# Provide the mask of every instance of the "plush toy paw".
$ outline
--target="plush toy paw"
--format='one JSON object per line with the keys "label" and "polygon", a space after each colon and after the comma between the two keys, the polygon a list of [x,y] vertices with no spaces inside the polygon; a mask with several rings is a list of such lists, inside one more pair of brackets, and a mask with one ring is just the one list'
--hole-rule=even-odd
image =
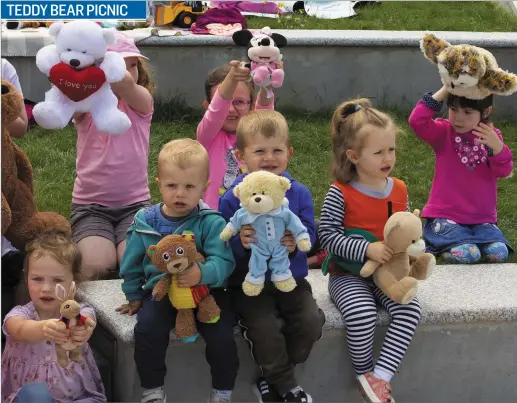
{"label": "plush toy paw", "polygon": [[49,75],[52,67],[57,64],[62,62],[59,54],[57,51],[56,45],[49,45],[42,48],[37,52],[36,57],[36,64],[39,70],[44,74]]}
{"label": "plush toy paw", "polygon": [[233,235],[233,233],[231,229],[227,228],[225,228],[220,235],[220,239],[224,241],[228,241]]}
{"label": "plush toy paw", "polygon": [[55,129],[61,129],[65,127],[68,123],[61,113],[60,113],[62,109],[60,105],[56,103],[46,102],[42,102],[35,105],[33,109],[33,116],[37,124],[43,128],[52,130]]}
{"label": "plush toy paw", "polygon": [[247,295],[250,296],[258,296],[262,291],[264,287],[264,284],[253,284],[247,281],[244,281],[242,285],[243,292]]}
{"label": "plush toy paw", "polygon": [[295,289],[297,285],[295,279],[291,277],[285,280],[274,282],[275,287],[279,290],[283,292],[289,292]]}
{"label": "plush toy paw", "polygon": [[104,56],[104,61],[99,65],[100,69],[104,71],[106,77],[106,81],[109,83],[119,82],[124,78],[126,71],[126,67],[125,62],[122,56],[116,52],[108,51]]}
{"label": "plush toy paw", "polygon": [[97,116],[94,119],[97,128],[102,132],[113,135],[119,135],[123,133],[128,130],[131,126],[131,122],[128,116],[117,108],[111,108],[102,114],[102,119]]}
{"label": "plush toy paw", "polygon": [[271,84],[273,88],[278,88],[282,86],[283,85],[284,77],[285,72],[281,69],[277,69],[272,72],[271,77]]}
{"label": "plush toy paw", "polygon": [[303,252],[307,252],[310,251],[312,245],[309,239],[301,239],[297,244],[299,250]]}
{"label": "plush toy paw", "polygon": [[416,295],[418,287],[417,280],[411,277],[406,277],[401,279],[399,283],[402,292],[399,298],[399,302],[395,297],[393,299],[401,304],[409,304]]}

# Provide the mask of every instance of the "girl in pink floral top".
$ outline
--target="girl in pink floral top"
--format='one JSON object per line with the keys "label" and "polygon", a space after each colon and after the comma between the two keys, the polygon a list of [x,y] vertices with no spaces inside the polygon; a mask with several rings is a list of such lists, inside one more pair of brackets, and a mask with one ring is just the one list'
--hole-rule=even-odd
{"label": "girl in pink floral top", "polygon": [[[81,255],[74,243],[62,235],[49,233],[28,245],[25,266],[25,274],[31,300],[28,304],[13,308],[4,319],[3,330],[7,337],[6,347],[2,357],[2,399],[4,403],[18,402],[29,403],[56,402],[60,403],[71,402],[106,402],[102,381],[91,350],[87,343],[94,329],[81,326],[61,330],[57,325],[59,317],[60,301],[56,298],[55,291],[56,284],[61,284],[66,290],[70,289],[71,283],[78,274],[81,266]],[[56,362],[55,343],[60,344],[70,339],[83,346],[82,351],[83,360],[79,363],[71,362],[64,369]],[[95,312],[88,306],[81,303],[81,314],[95,321]]]}

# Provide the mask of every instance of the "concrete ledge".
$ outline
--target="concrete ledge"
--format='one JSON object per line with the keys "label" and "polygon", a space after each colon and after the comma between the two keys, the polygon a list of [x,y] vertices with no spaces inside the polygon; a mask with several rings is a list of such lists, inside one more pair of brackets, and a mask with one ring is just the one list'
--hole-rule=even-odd
{"label": "concrete ledge", "polygon": [[[517,264],[499,265],[451,266],[438,266],[429,280],[420,283],[419,297],[422,307],[422,323],[394,382],[395,398],[407,401],[432,402],[466,401],[477,403],[492,401],[506,401],[517,393],[515,382],[517,378],[514,355],[508,352],[517,350],[515,335],[517,328]],[[361,401],[354,384],[354,375],[348,356],[342,318],[328,296],[327,285],[328,279],[318,271],[312,271],[309,276],[317,302],[327,317],[323,338],[317,344],[307,363],[297,367],[297,375],[303,387],[309,391],[317,401],[346,402]],[[133,329],[137,317],[121,316],[113,310],[125,300],[120,288],[121,280],[86,282],[80,285],[77,298],[90,304],[96,310],[100,326],[99,333],[92,342],[95,348],[102,352],[113,367],[114,401],[137,401],[141,392],[133,358]],[[210,389],[209,369],[204,358],[203,340],[189,345],[176,341],[171,342],[166,359],[168,369],[166,384],[169,401],[204,401]],[[233,400],[242,402],[255,401],[250,387],[257,371],[243,338],[236,334],[241,365]],[[386,312],[380,311],[377,324],[382,327],[377,337],[376,350],[380,346],[389,318]],[[185,389],[178,385],[188,385]]]}
{"label": "concrete ledge", "polygon": [[[371,97],[376,107],[394,107],[408,112],[426,92],[436,90],[441,86],[437,67],[426,60],[418,46],[423,31],[345,31],[289,30],[281,32],[288,36],[289,45],[283,50],[286,75],[283,87],[275,91],[275,106],[280,109],[293,108],[315,112],[332,109],[344,100],[357,96]],[[173,101],[199,110],[204,97],[203,83],[209,71],[234,59],[246,60],[246,52],[244,48],[234,46],[230,38],[209,36],[161,37],[151,37],[148,31],[126,31],[135,38],[143,54],[150,58],[154,78],[156,82],[156,100],[166,103]],[[2,55],[7,57],[17,70],[25,97],[35,102],[43,100],[44,94],[50,87],[49,81],[37,68],[33,57],[40,48],[52,41],[39,31],[24,34],[19,31],[2,36]],[[484,47],[493,53],[502,69],[517,73],[517,33],[435,32],[452,43],[472,43]],[[515,120],[517,115],[517,102],[511,97],[497,97],[494,109],[494,119]]]}

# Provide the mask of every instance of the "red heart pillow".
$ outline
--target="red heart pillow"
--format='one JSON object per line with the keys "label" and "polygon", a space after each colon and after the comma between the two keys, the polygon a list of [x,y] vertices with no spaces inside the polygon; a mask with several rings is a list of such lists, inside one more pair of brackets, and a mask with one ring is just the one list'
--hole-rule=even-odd
{"label": "red heart pillow", "polygon": [[52,67],[50,71],[50,81],[66,96],[73,101],[76,102],[82,101],[99,90],[105,82],[106,78],[104,73],[99,67],[91,66],[81,70],[76,70],[67,64],[65,63],[59,63]]}

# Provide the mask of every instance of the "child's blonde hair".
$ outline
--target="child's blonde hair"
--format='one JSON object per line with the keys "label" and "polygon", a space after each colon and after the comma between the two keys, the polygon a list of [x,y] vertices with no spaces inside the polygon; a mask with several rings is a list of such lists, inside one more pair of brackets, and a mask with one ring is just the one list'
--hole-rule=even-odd
{"label": "child's blonde hair", "polygon": [[287,122],[284,116],[279,112],[272,110],[256,110],[242,117],[238,124],[236,132],[237,136],[236,141],[236,149],[242,152],[246,146],[246,141],[253,136],[259,134],[268,139],[277,136],[281,136],[285,137],[287,147],[290,147],[289,131]]}
{"label": "child's blonde hair", "polygon": [[24,266],[25,279],[27,280],[29,273],[29,258],[39,259],[44,256],[49,256],[64,266],[70,268],[75,282],[81,281],[81,272],[82,256],[77,246],[71,238],[59,232],[50,230],[41,235],[37,238],[26,245],[26,252]]}
{"label": "child's blonde hair", "polygon": [[367,135],[369,134],[367,130],[364,130],[367,125],[383,129],[393,126],[397,131],[397,127],[392,118],[385,113],[373,108],[369,99],[362,98],[347,101],[338,106],[332,117],[331,126],[331,134],[333,153],[332,173],[334,177],[338,182],[346,184],[357,178],[356,166],[348,159],[346,152],[351,149],[359,152]]}
{"label": "child's blonde hair", "polygon": [[[225,65],[217,68],[213,70],[209,73],[204,85],[206,100],[211,103],[212,97],[212,92],[213,88],[219,86],[226,78],[231,70],[231,66]],[[246,83],[246,85],[249,90],[251,102],[250,107],[250,111],[253,107],[255,102],[255,87],[252,81]]]}
{"label": "child's blonde hair", "polygon": [[206,150],[198,141],[188,138],[184,138],[182,139],[172,140],[164,145],[161,150],[158,157],[158,176],[160,176],[160,168],[165,164],[173,164],[177,166],[181,169],[185,169],[194,166],[198,166],[206,172],[206,177],[208,180],[209,172],[209,158]]}

